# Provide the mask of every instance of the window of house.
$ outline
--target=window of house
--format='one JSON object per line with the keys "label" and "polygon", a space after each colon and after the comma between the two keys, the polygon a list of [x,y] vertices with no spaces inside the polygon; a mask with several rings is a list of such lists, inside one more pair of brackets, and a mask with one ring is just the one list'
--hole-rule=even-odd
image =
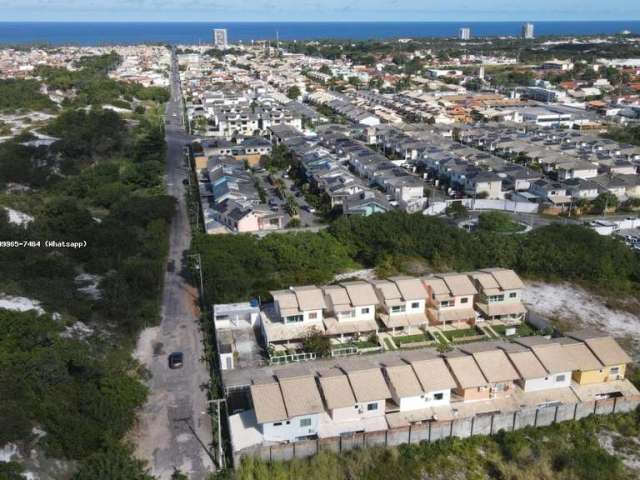
{"label": "window of house", "polygon": [[555,381],[558,382],[564,382],[566,377],[565,375],[558,375],[555,377]]}
{"label": "window of house", "polygon": [[378,409],[378,404],[376,403],[371,403],[367,404],[367,410],[370,411],[374,411]]}
{"label": "window of house", "polygon": [[463,297],[462,299],[461,297],[461,303],[464,304],[468,303],[468,299],[467,297]]}
{"label": "window of house", "polygon": [[500,302],[504,301],[504,295],[495,295],[489,297],[489,302],[492,303]]}
{"label": "window of house", "polygon": [[618,367],[614,367],[610,368],[610,374],[614,374],[615,375],[619,374],[620,368]]}
{"label": "window of house", "polygon": [[412,302],[411,304],[411,308],[414,309],[418,309],[420,305],[420,303],[418,302]]}
{"label": "window of house", "polygon": [[509,294],[509,298],[515,298],[517,297],[517,293],[516,292],[512,292]]}
{"label": "window of house", "polygon": [[362,314],[369,314],[370,312],[370,308],[368,307],[364,307],[366,308],[362,308],[361,311]]}
{"label": "window of house", "polygon": [[318,316],[317,312],[312,312],[308,314],[310,320],[311,319],[317,319],[318,317]]}
{"label": "window of house", "polygon": [[440,301],[440,306],[443,307],[447,307],[452,306],[452,302],[448,301],[442,301],[441,303]]}
{"label": "window of house", "polygon": [[437,393],[435,394],[434,395],[434,400],[442,400],[444,398],[444,394],[442,393]]}
{"label": "window of house", "polygon": [[294,315],[286,317],[286,323],[296,323],[303,322],[304,318],[305,317],[301,314],[299,315]]}
{"label": "window of house", "polygon": [[310,418],[304,418],[300,420],[300,427],[310,427],[312,422]]}
{"label": "window of house", "polygon": [[403,305],[396,305],[391,307],[391,312],[394,313],[401,313],[406,311],[406,307]]}
{"label": "window of house", "polygon": [[275,427],[277,427],[282,426],[282,422],[277,422],[272,425]]}

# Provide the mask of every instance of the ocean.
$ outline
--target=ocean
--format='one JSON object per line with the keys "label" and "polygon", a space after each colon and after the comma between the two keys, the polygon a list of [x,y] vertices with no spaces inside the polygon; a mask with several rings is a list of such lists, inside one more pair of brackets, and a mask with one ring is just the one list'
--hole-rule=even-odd
{"label": "ocean", "polygon": [[[75,22],[71,23],[49,22],[0,22],[0,44],[100,45],[153,43],[184,44],[211,43],[213,28],[228,28],[229,42],[275,39],[277,34],[281,40],[342,39],[362,40],[376,38],[455,37],[460,27],[470,27],[472,35],[477,37],[498,36],[518,36],[523,22],[311,22],[195,23],[185,22],[163,23],[93,23]],[[553,22],[534,22],[536,36],[614,34],[626,30],[640,34],[640,21],[634,20],[620,21]]]}

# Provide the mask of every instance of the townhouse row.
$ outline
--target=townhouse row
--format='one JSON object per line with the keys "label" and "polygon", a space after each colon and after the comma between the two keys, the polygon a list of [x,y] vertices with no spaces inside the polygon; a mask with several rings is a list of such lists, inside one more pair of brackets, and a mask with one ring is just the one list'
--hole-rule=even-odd
{"label": "townhouse row", "polygon": [[270,292],[274,302],[263,305],[259,317],[259,324],[266,346],[285,345],[289,347],[300,345],[312,330],[343,341],[387,331],[393,334],[408,334],[432,327],[440,327],[446,329],[461,329],[485,322],[490,324],[517,325],[525,319],[526,309],[522,302],[523,283],[516,273],[508,269],[492,268],[469,273],[448,273],[419,278],[402,276],[381,280],[342,282],[320,288],[315,286],[295,286],[288,289]]}
{"label": "townhouse row", "polygon": [[448,421],[504,411],[515,411],[527,407],[539,408],[614,398],[637,398],[639,393],[625,377],[625,369],[631,359],[611,337],[595,331],[578,331],[559,338],[523,337],[511,342],[504,341],[471,343],[444,354],[429,349],[387,353],[365,357],[318,361],[275,369],[258,369],[225,379],[225,387],[233,386],[235,394],[243,390],[249,400],[245,409],[230,416],[229,421],[234,452],[258,445],[337,437],[354,433],[392,430],[422,423]]}

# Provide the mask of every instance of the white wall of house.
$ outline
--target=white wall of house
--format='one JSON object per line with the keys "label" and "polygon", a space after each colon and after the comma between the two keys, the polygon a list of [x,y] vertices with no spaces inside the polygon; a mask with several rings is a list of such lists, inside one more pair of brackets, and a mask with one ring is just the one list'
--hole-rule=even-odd
{"label": "white wall of house", "polygon": [[313,414],[311,415],[301,416],[279,422],[266,423],[261,425],[263,435],[265,441],[273,441],[280,442],[287,441],[292,442],[299,438],[313,435],[317,435],[320,416],[319,414]]}
{"label": "white wall of house", "polygon": [[336,315],[339,322],[343,322],[350,321],[356,321],[375,320],[375,306],[373,305],[368,306],[360,306],[352,308],[350,313],[340,313]]}
{"label": "white wall of house", "polygon": [[[330,412],[333,420],[337,422],[342,422],[358,420],[366,418],[376,417],[385,415],[385,400],[382,400],[358,404],[348,407],[334,409]],[[375,408],[369,409],[368,405],[375,405]]]}
{"label": "white wall of house", "polygon": [[529,392],[538,391],[556,388],[567,388],[571,386],[571,371],[554,374],[549,374],[549,376],[535,379],[529,379],[523,382],[523,388],[525,392]]}
{"label": "white wall of house", "polygon": [[450,404],[450,390],[442,390],[440,391],[433,391],[417,396],[405,397],[399,398],[394,395],[394,400],[399,406],[402,412],[406,411],[419,410],[434,406]]}
{"label": "white wall of house", "polygon": [[424,313],[425,307],[426,299],[420,299],[418,300],[413,300],[405,302],[404,305],[395,306],[388,307],[390,316],[405,314]]}
{"label": "white wall of house", "polygon": [[359,403],[354,406],[354,411],[356,411],[360,418],[368,418],[380,416],[385,414],[385,399],[381,400],[376,400],[368,402]]}

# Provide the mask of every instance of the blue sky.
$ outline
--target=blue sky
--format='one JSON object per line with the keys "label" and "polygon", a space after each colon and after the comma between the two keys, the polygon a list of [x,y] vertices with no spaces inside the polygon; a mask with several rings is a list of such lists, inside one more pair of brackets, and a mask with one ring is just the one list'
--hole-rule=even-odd
{"label": "blue sky", "polygon": [[640,19],[640,1],[636,0],[0,0],[0,19],[7,21],[206,21],[324,21],[341,20],[380,21],[446,21],[601,20]]}

